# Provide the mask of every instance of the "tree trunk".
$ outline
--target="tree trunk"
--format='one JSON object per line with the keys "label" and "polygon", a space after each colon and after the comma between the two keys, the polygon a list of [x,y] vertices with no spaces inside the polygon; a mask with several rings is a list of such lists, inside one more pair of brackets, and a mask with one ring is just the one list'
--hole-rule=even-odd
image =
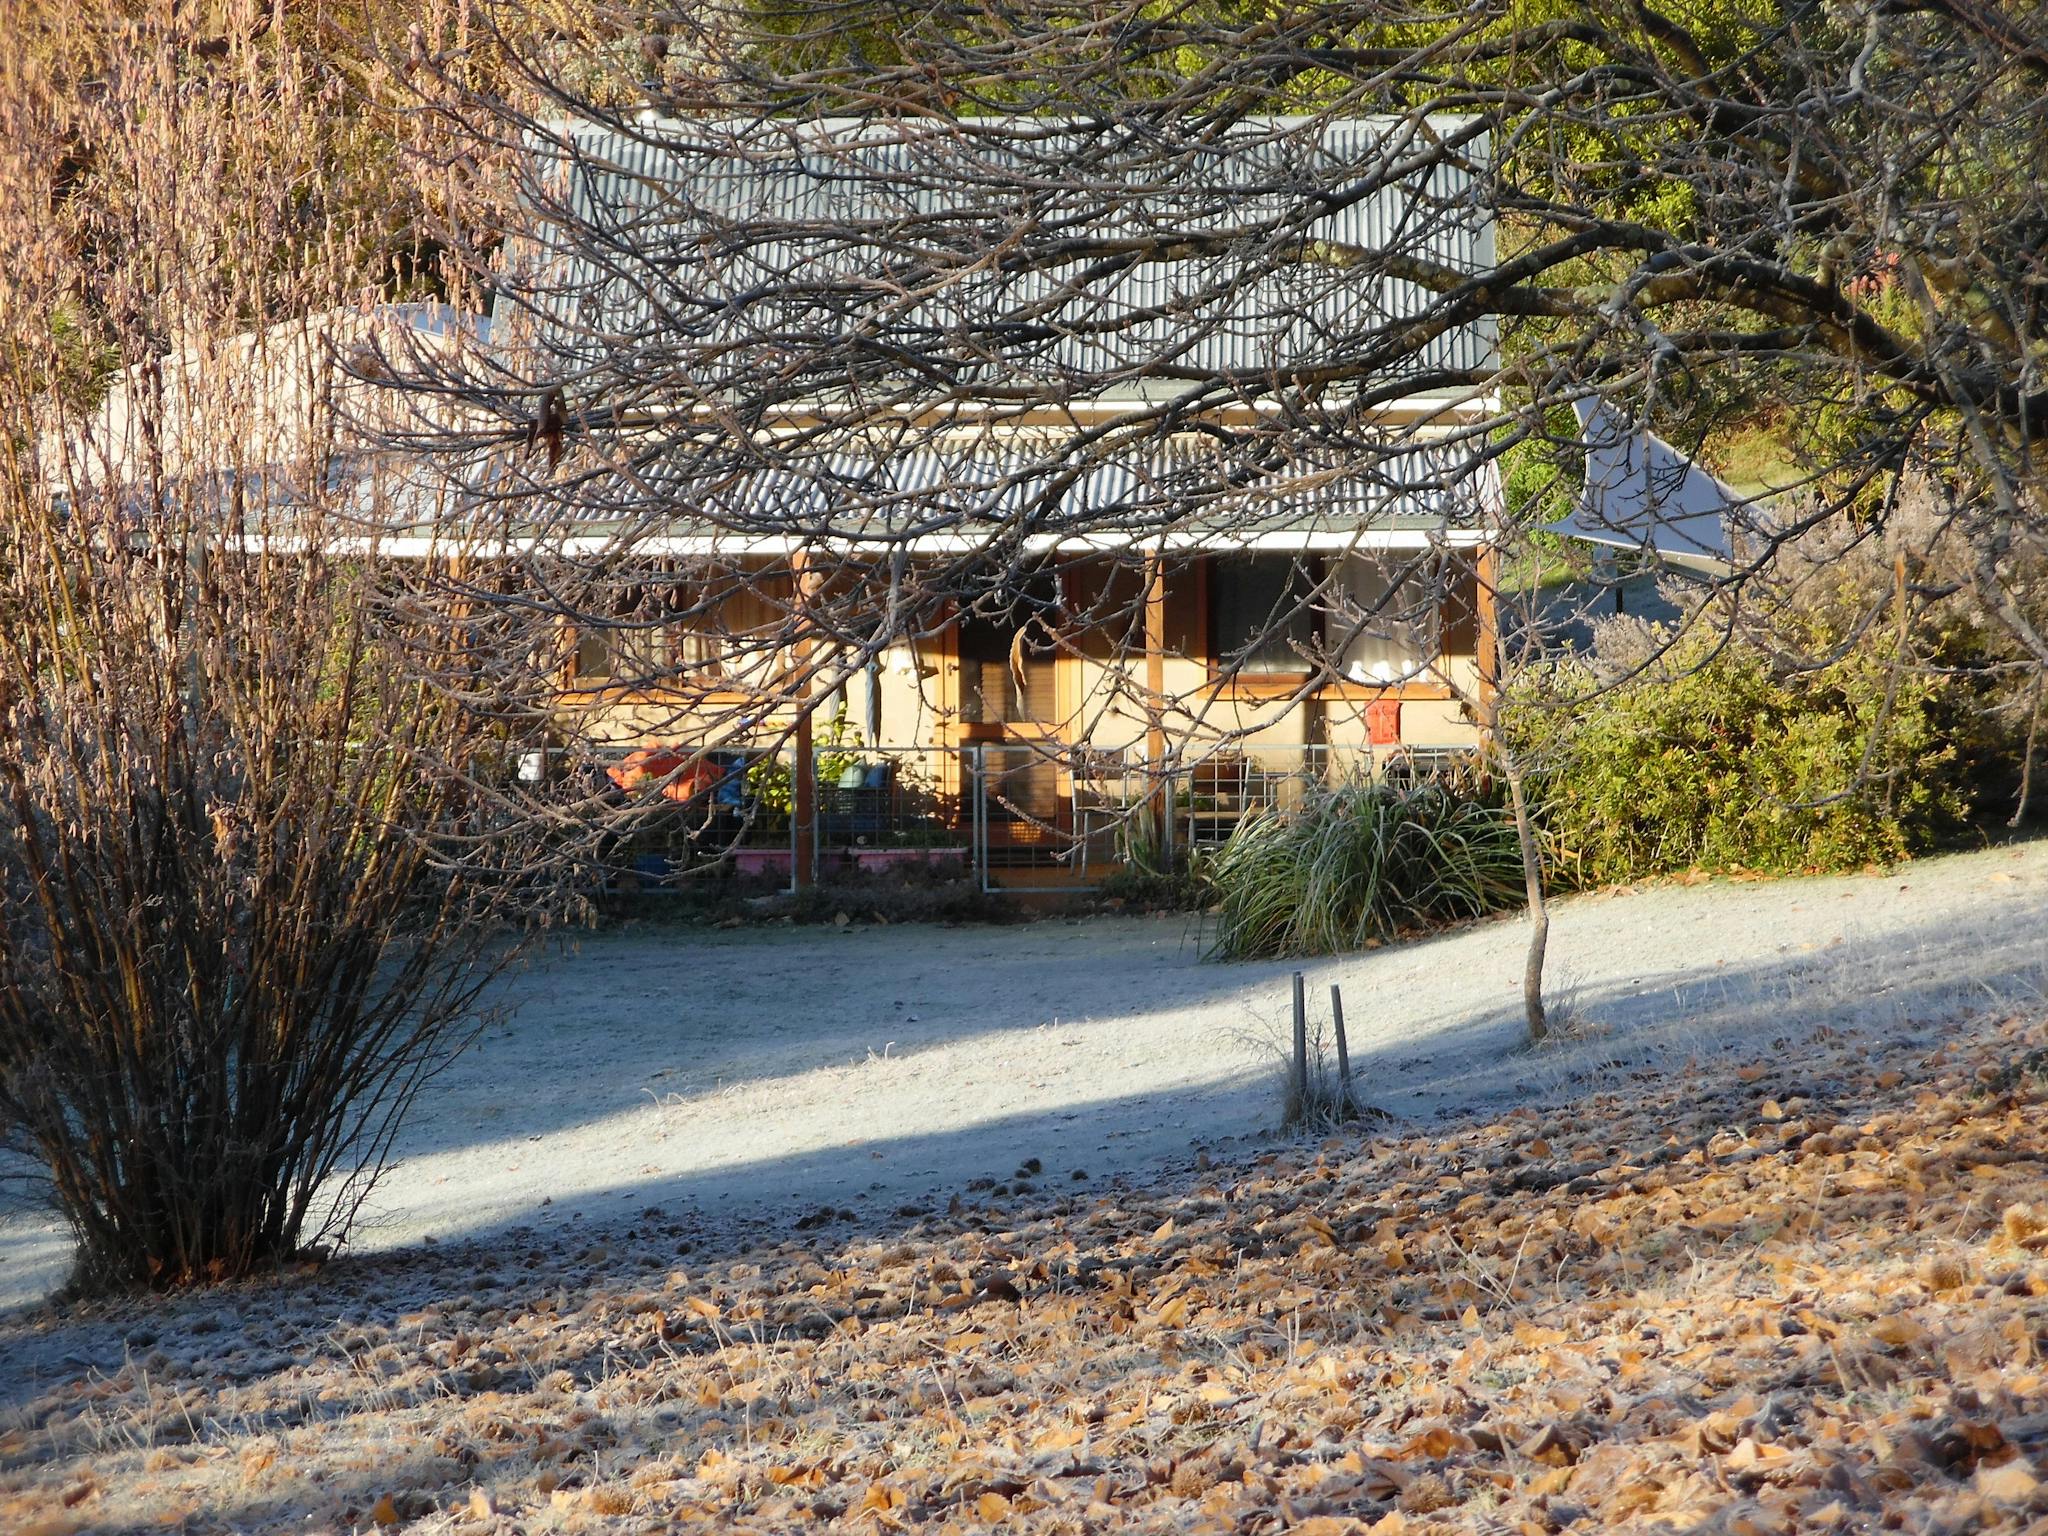
{"label": "tree trunk", "polygon": [[1502,743],[1497,744],[1509,792],[1523,866],[1526,896],[1532,922],[1530,941],[1525,961],[1523,996],[1530,1042],[1541,1042],[1550,1031],[1544,999],[1543,976],[1549,924],[1537,846],[1527,804],[1520,765],[1514,753]]}
{"label": "tree trunk", "polygon": [[2048,669],[2037,670],[2032,698],[2030,721],[2023,757],[2022,773],[2015,810],[2007,823],[2008,828],[2018,828],[2026,817],[2031,791],[2031,780],[2042,713],[2044,684],[2048,684]]}

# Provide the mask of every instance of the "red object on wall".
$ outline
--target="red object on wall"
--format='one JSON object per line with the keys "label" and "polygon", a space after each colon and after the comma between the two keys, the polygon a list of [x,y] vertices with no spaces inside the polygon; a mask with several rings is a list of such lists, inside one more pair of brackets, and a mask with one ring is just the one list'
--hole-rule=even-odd
{"label": "red object on wall", "polygon": [[1401,739],[1400,726],[1401,704],[1399,700],[1382,697],[1367,705],[1366,720],[1369,743],[1376,746],[1398,744]]}

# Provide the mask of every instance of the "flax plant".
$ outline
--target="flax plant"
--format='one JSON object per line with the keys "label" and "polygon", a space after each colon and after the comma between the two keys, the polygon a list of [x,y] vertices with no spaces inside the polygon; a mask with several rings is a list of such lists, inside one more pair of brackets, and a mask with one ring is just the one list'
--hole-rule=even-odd
{"label": "flax plant", "polygon": [[1380,781],[1356,780],[1310,791],[1299,805],[1256,812],[1240,824],[1214,861],[1210,875],[1220,895],[1220,928],[1214,952],[1227,959],[1346,952],[1411,931],[1510,908],[1521,899],[1522,867],[1513,818],[1501,807],[1452,785],[1429,780],[1411,787]]}

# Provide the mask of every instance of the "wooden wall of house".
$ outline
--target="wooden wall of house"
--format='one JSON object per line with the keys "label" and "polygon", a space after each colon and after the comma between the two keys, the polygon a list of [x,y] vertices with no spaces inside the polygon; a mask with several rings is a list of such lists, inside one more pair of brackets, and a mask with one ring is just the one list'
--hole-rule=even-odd
{"label": "wooden wall of house", "polygon": [[[1371,706],[1398,694],[1401,740],[1417,746],[1471,746],[1479,735],[1467,705],[1480,694],[1480,600],[1471,562],[1456,564],[1441,625],[1443,677],[1424,677],[1388,691],[1355,683],[1321,689],[1313,699],[1295,698],[1299,686],[1284,679],[1217,682],[1209,630],[1208,567],[1190,560],[1172,568],[1166,587],[1164,677],[1169,733],[1193,739],[1240,739],[1253,746],[1319,743],[1361,751],[1372,741]],[[1148,725],[1140,575],[1135,566],[1075,562],[1062,568],[1064,606],[1071,615],[1107,620],[1080,631],[1062,653],[1058,694],[1065,738],[1142,756]],[[948,635],[892,645],[877,668],[884,744],[944,747],[975,733],[963,731],[960,661]],[[600,690],[564,694],[563,725],[588,740],[620,745],[701,740],[670,697],[655,691]],[[856,729],[866,717],[865,681],[858,681],[824,705],[827,715],[842,704]],[[765,728],[772,733],[788,716],[780,710]]]}

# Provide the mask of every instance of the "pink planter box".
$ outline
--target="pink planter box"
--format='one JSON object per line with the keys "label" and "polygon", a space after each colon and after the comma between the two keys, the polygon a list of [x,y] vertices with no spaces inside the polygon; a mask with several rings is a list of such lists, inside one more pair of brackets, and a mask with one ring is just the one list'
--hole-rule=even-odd
{"label": "pink planter box", "polygon": [[736,873],[742,876],[787,875],[792,867],[793,852],[787,848],[735,848],[731,854]]}
{"label": "pink planter box", "polygon": [[948,865],[965,866],[968,851],[964,848],[855,848],[848,850],[856,866],[865,871],[884,871],[902,867]]}

